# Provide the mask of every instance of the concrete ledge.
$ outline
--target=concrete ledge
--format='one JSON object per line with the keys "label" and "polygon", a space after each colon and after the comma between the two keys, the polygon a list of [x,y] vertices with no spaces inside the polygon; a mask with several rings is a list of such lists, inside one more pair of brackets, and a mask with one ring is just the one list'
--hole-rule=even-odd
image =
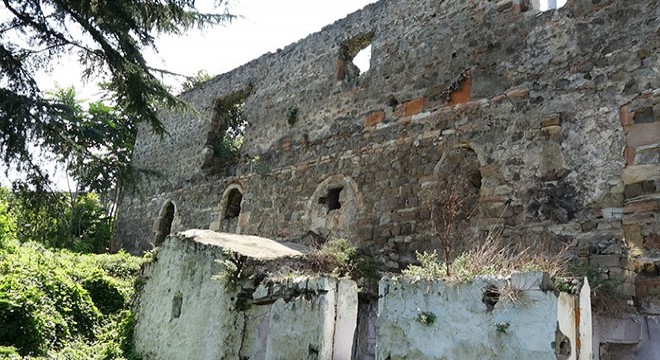
{"label": "concrete ledge", "polygon": [[233,234],[216,232],[208,230],[192,229],[176,234],[181,239],[190,240],[202,244],[215,246],[230,250],[256,259],[264,260],[275,259],[281,257],[290,257],[301,256],[306,250],[304,246],[296,244],[290,244],[280,243],[270,239],[257,236]]}

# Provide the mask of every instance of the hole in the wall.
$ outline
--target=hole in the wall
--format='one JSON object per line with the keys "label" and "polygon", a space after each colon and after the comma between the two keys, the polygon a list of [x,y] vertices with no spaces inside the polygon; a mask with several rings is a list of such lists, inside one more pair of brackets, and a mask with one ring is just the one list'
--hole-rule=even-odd
{"label": "hole in the wall", "polygon": [[211,129],[207,136],[206,147],[212,150],[210,156],[204,161],[204,167],[215,166],[225,167],[234,163],[238,158],[239,150],[243,142],[243,137],[245,130],[249,124],[245,112],[245,104],[247,97],[254,91],[251,85],[244,89],[216,99],[213,106],[213,114],[211,120]]}
{"label": "hole in the wall", "polygon": [[161,212],[160,226],[159,226],[155,243],[156,246],[160,245],[171,232],[171,229],[175,213],[175,208],[174,204],[169,200],[164,206]]}
{"label": "hole in the wall", "polygon": [[325,204],[327,205],[328,211],[329,212],[333,210],[336,210],[341,208],[341,203],[339,200],[341,192],[343,189],[343,187],[336,187],[338,188],[334,188],[328,189],[327,197],[326,195],[325,200]]}
{"label": "hole in the wall", "polygon": [[370,69],[371,63],[371,55],[372,45],[368,45],[367,47],[359,51],[352,61],[354,65],[358,67],[361,75],[366,72]]}
{"label": "hole in the wall", "polygon": [[554,351],[558,360],[566,360],[570,358],[572,351],[571,343],[569,338],[564,334],[563,334],[559,328],[558,322],[556,326],[555,336],[555,340],[551,344],[554,349]]}
{"label": "hole in the wall", "polygon": [[373,32],[358,35],[350,39],[343,42],[340,46],[338,64],[337,62],[336,81],[350,81],[358,78],[360,74],[369,70],[371,61],[371,44],[374,36]]}
{"label": "hole in the wall", "polygon": [[499,300],[500,296],[500,292],[498,288],[494,286],[489,286],[484,289],[484,290],[482,298],[482,302],[485,304],[488,311],[492,311]]}
{"label": "hole in the wall", "polygon": [[237,218],[241,211],[241,204],[243,195],[240,190],[235,188],[230,191],[227,196],[227,203],[226,208],[224,214],[224,219],[230,219]]}
{"label": "hole in the wall", "polygon": [[655,122],[655,117],[654,112],[652,107],[647,107],[649,108],[640,109],[635,111],[633,117],[633,121],[635,124],[644,123],[651,123]]}
{"label": "hole in the wall", "polygon": [[183,294],[179,291],[177,291],[177,292],[173,298],[172,303],[171,319],[176,319],[180,317],[181,313]]}
{"label": "hole in the wall", "polygon": [[531,0],[531,4],[533,9],[543,11],[545,11],[557,9],[563,7],[567,2],[567,0]]}

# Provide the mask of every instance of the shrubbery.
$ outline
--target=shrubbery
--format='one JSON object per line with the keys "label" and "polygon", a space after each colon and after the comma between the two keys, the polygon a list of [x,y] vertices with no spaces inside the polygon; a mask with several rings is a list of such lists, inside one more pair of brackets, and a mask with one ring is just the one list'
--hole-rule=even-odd
{"label": "shrubbery", "polygon": [[14,244],[0,250],[0,329],[0,358],[10,358],[18,356],[43,357],[50,359],[114,359],[135,358],[125,337],[131,333],[132,329],[123,329],[127,325],[132,327],[132,314],[126,309],[133,292],[133,281],[139,270],[142,259],[123,253],[112,255],[83,255],[64,250],[49,250],[39,244],[34,243]]}

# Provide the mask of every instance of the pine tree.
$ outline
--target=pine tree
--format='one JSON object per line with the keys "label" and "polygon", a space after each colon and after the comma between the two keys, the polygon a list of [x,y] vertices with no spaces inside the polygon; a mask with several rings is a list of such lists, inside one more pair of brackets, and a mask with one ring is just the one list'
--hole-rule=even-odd
{"label": "pine tree", "polygon": [[[33,77],[37,70],[49,68],[52,60],[62,56],[76,55],[86,78],[104,79],[104,89],[108,91],[110,105],[122,114],[113,117],[112,121],[120,120],[122,128],[133,129],[140,123],[150,124],[154,132],[162,134],[166,131],[157,116],[157,108],[163,106],[174,107],[183,105],[156,76],[163,71],[149,67],[143,56],[144,49],[156,49],[155,40],[159,34],[181,34],[193,28],[203,28],[229,21],[234,17],[226,12],[210,14],[197,11],[193,0],[0,0],[0,108],[0,153],[5,163],[24,171],[35,188],[48,184],[47,177],[35,160],[30,150],[30,146],[41,146],[59,156],[62,152],[87,146],[86,133],[78,131],[68,132],[72,118],[80,118],[80,109],[76,108],[76,102],[67,102],[64,96],[48,96]],[[216,7],[221,6],[224,0],[216,0]],[[107,141],[125,141],[118,138]],[[99,135],[89,131],[90,136]]]}

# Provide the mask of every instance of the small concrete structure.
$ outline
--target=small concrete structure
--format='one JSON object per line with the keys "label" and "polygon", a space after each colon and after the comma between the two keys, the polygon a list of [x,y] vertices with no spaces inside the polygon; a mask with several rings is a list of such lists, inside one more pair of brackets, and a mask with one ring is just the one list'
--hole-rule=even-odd
{"label": "small concrete structure", "polygon": [[268,239],[251,236],[217,233],[206,230],[190,230],[167,238],[157,253],[156,259],[144,269],[144,283],[136,311],[135,348],[146,359],[194,359],[198,360],[209,359],[349,359],[357,319],[357,286],[353,281],[326,277],[303,277],[260,280],[277,269],[280,273],[300,268],[301,251]]}
{"label": "small concrete structure", "polygon": [[427,280],[411,278],[385,278],[381,280],[378,319],[377,359],[548,359],[591,359],[591,314],[580,311],[590,302],[589,287],[586,282],[579,295],[552,292],[543,286],[544,273],[516,273],[508,279],[499,277],[478,277],[469,283],[455,283],[444,280]]}
{"label": "small concrete structure", "polygon": [[356,347],[374,344],[370,331],[360,332],[358,320],[367,322],[367,329],[375,323],[377,359],[583,359],[592,359],[592,337],[589,287],[585,280],[578,295],[551,292],[548,276],[544,273],[515,273],[508,277],[478,277],[470,282],[459,283],[442,280],[385,277],[380,281],[377,319],[372,320],[370,307],[358,305],[358,288],[353,280],[301,272],[306,266],[302,251],[265,238],[212,232],[207,230],[192,230],[167,237],[151,263],[144,270],[144,281],[136,311],[135,348],[146,359],[248,359],[252,360],[301,359],[331,360],[372,359],[371,352]]}

